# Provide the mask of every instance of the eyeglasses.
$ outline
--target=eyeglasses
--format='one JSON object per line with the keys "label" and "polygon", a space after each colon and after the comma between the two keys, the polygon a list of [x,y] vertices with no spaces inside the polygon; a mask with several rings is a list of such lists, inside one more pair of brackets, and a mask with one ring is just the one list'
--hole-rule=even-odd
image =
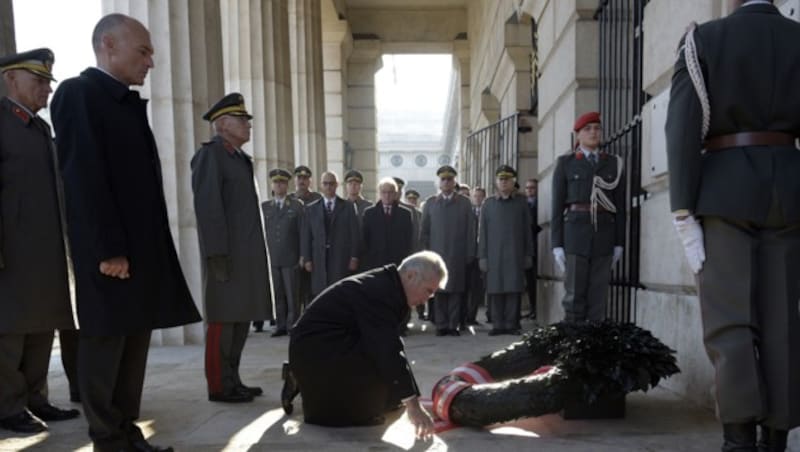
{"label": "eyeglasses", "polygon": [[328,186],[337,185],[337,181],[323,181],[322,184]]}

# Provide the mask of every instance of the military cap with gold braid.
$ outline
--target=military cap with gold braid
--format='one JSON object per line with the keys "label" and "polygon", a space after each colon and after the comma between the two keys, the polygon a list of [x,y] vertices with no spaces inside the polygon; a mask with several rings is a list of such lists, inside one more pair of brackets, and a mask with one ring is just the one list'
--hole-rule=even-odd
{"label": "military cap with gold braid", "polygon": [[56,81],[51,73],[54,60],[54,55],[52,51],[46,48],[40,48],[34,50],[5,56],[0,58],[0,70],[4,73],[9,70],[20,69],[25,70],[41,77],[46,78],[52,81]]}
{"label": "military cap with gold braid", "polygon": [[501,178],[516,178],[517,174],[515,170],[511,166],[507,165],[502,165],[496,169],[496,177]]}
{"label": "military cap with gold braid", "polygon": [[445,165],[440,167],[437,171],[436,175],[441,178],[448,177],[453,177],[457,176],[457,172],[453,167],[448,165]]}
{"label": "military cap with gold braid", "polygon": [[287,170],[279,168],[275,168],[269,172],[269,177],[272,182],[286,181],[290,180],[292,176]]}
{"label": "military cap with gold braid", "polygon": [[297,166],[294,170],[294,175],[296,176],[300,176],[311,177],[312,175],[311,169],[304,165],[299,165],[301,166]]}
{"label": "military cap with gold braid", "polygon": [[212,122],[224,115],[239,116],[243,116],[252,119],[252,116],[246,110],[243,96],[239,93],[230,93],[224,97],[213,106],[204,114],[203,119]]}
{"label": "military cap with gold braid", "polygon": [[405,196],[407,199],[410,198],[414,198],[418,199],[420,196],[419,192],[413,189],[411,189],[406,192]]}
{"label": "military cap with gold braid", "polygon": [[345,175],[345,182],[356,181],[360,183],[363,183],[363,176],[359,171],[355,170],[349,170]]}

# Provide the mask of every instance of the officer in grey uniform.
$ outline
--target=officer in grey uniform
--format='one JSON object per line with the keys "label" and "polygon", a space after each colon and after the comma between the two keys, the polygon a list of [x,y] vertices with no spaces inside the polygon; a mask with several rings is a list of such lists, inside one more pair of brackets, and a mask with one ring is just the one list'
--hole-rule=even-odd
{"label": "officer in grey uniform", "polygon": [[496,182],[497,194],[486,199],[480,211],[478,247],[479,269],[486,274],[486,289],[491,307],[493,326],[488,335],[509,334],[520,334],[520,303],[521,295],[525,288],[525,270],[532,267],[534,254],[530,226],[531,220],[525,197],[519,196],[514,186],[517,174],[515,169],[507,165],[502,165],[496,169]]}
{"label": "officer in grey uniform", "polygon": [[263,236],[260,207],[257,191],[254,183],[252,158],[241,150],[241,146],[249,140],[252,116],[247,112],[242,94],[232,93],[222,98],[202,117],[214,125],[215,136],[198,150],[191,161],[194,202],[203,267],[204,295],[207,328],[205,365],[209,400],[234,403],[251,401],[262,392],[261,388],[244,386],[239,371],[242,352],[247,338],[250,320],[271,318],[272,304],[267,253]]}
{"label": "officer in grey uniform", "polygon": [[[666,127],[671,206],[678,234],[684,245],[691,270],[697,274],[702,315],[704,345],[714,367],[717,413],[723,426],[725,450],[783,451],[786,447],[787,431],[800,426],[800,314],[797,309],[800,290],[800,155],[795,143],[800,133],[800,45],[800,23],[784,17],[770,1],[739,1],[740,6],[730,16],[697,26],[682,42],[674,69]],[[756,424],[760,424],[761,436],[756,444]]]}
{"label": "officer in grey uniform", "polygon": [[48,400],[47,377],[55,329],[74,329],[68,281],[68,267],[65,242],[63,192],[58,173],[55,152],[50,128],[36,113],[47,105],[53,79],[51,72],[54,56],[49,49],[43,48],[0,58],[0,66],[9,96],[0,99],[0,427],[19,433],[36,433],[48,429],[44,421],[56,421],[74,418],[80,414],[76,409],[64,410],[51,405]]}
{"label": "officer in grey uniform", "polygon": [[364,211],[374,204],[361,195],[363,180],[363,176],[358,170],[350,170],[344,175],[347,196],[347,200],[354,204],[356,207],[359,221],[363,220]]}
{"label": "officer in grey uniform", "polygon": [[[322,198],[321,194],[310,190],[312,173],[309,167],[304,165],[299,165],[293,170],[295,186],[295,192],[288,195],[288,199],[293,199],[300,200],[306,206]],[[300,269],[298,276],[298,297],[301,307],[305,308],[311,300],[311,276],[309,272]],[[304,230],[305,226],[301,224],[301,230]],[[303,262],[300,266],[304,266]]]}
{"label": "officer in grey uniform", "polygon": [[461,311],[464,307],[464,293],[466,289],[466,274],[467,264],[476,258],[476,233],[470,200],[455,191],[455,177],[457,173],[453,167],[446,165],[438,169],[440,193],[430,197],[426,200],[423,210],[421,228],[421,248],[436,252],[443,258],[449,271],[449,278],[445,288],[437,292],[435,306],[436,311],[434,320],[438,336],[459,335],[458,328],[461,318]]}
{"label": "officer in grey uniform", "polygon": [[602,320],[606,315],[607,296],[612,266],[622,255],[624,239],[625,213],[624,195],[625,185],[623,177],[621,159],[600,150],[602,132],[600,114],[596,112],[589,112],[579,117],[573,127],[577,143],[575,150],[559,157],[553,174],[552,191],[552,224],[551,228],[553,253],[556,264],[565,272],[565,296],[562,303],[565,311],[565,321]]}
{"label": "officer in grey uniform", "polygon": [[276,330],[272,333],[272,337],[286,336],[299,316],[298,275],[300,259],[300,238],[304,206],[302,201],[287,196],[288,182],[292,175],[284,169],[272,169],[269,174],[272,185],[273,198],[262,205],[267,243],[270,253],[271,273],[273,277],[273,286],[275,301]]}

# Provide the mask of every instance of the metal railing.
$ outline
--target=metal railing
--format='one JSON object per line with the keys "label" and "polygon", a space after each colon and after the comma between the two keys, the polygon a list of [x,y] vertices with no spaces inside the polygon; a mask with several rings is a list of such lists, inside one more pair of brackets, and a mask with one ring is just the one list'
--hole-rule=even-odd
{"label": "metal railing", "polygon": [[625,249],[623,257],[614,267],[609,292],[608,317],[620,322],[636,322],[636,291],[644,288],[640,281],[639,269],[641,206],[646,194],[641,188],[641,155],[642,147],[641,110],[648,97],[642,88],[643,11],[648,0],[600,0],[594,17],[599,23],[599,105],[603,120],[605,142],[602,147],[608,152],[624,158],[625,168],[625,194],[627,218],[625,230]]}
{"label": "metal railing", "polygon": [[469,135],[466,140],[464,147],[464,158],[459,162],[460,166],[459,170],[462,175],[461,179],[472,186],[481,186],[487,189],[488,194],[492,194],[494,183],[494,174],[497,167],[506,164],[518,169],[519,149],[518,145],[519,141],[518,120],[519,115],[515,113]]}

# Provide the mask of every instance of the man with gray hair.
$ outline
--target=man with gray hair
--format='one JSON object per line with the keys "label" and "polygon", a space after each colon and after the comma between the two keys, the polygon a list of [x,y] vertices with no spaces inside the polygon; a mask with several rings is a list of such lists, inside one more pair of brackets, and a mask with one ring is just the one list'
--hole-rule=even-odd
{"label": "man with gray hair", "polygon": [[301,392],[305,422],[328,426],[378,425],[385,421],[384,413],[396,409],[401,402],[405,404],[409,419],[415,427],[417,436],[424,438],[431,434],[433,426],[430,416],[421,408],[418,399],[420,393],[404,351],[403,343],[398,334],[398,328],[413,307],[422,304],[447,284],[448,270],[442,258],[434,252],[424,251],[408,256],[398,267],[393,264],[378,268],[341,280],[318,297],[301,316],[292,332],[289,349],[290,362],[283,365],[285,382],[282,394],[282,405],[287,414],[292,414],[292,399]]}

